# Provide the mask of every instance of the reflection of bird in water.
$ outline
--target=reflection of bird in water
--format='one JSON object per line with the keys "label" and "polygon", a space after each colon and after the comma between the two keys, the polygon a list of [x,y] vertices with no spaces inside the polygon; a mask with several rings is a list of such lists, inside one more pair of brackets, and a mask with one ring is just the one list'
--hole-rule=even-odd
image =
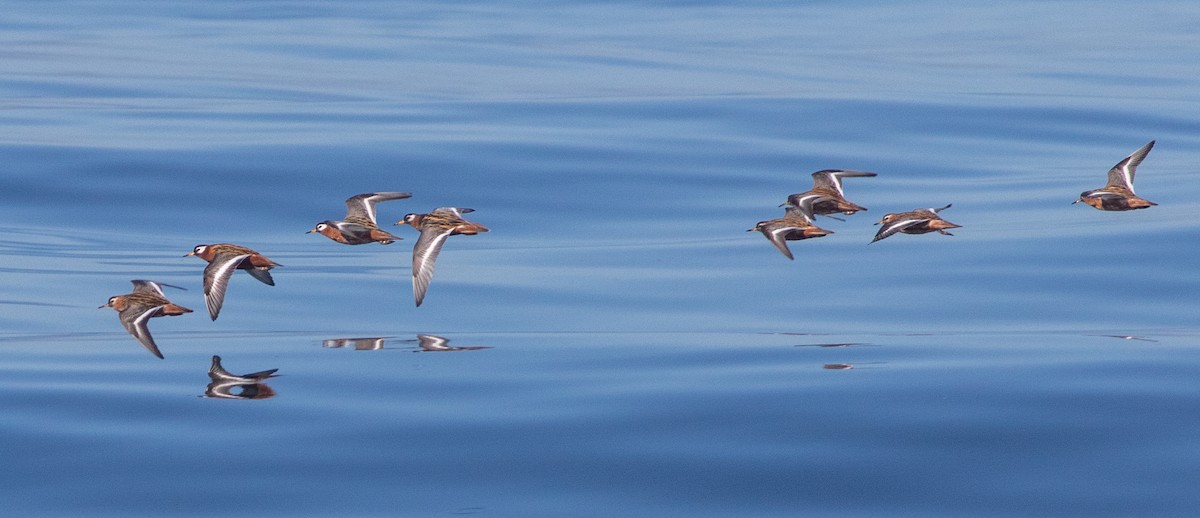
{"label": "reflection of bird in water", "polygon": [[273,369],[240,375],[233,374],[224,369],[219,356],[213,355],[209,373],[211,379],[216,380],[249,383],[255,383],[263,381],[274,376],[278,369]]}
{"label": "reflection of bird in water", "polygon": [[1097,336],[1115,338],[1126,340],[1131,340],[1151,342],[1158,342],[1158,340],[1150,339],[1136,336],[1128,335],[1091,335],[1093,336]]}
{"label": "reflection of bird in water", "polygon": [[858,362],[853,364],[847,363],[835,363],[823,364],[822,368],[826,370],[847,370],[864,368],[869,369],[880,368],[878,367],[884,365],[888,362],[880,362]]}
{"label": "reflection of bird in water", "polygon": [[450,340],[443,337],[434,335],[418,334],[417,336],[419,349],[414,352],[435,352],[456,351],[477,350],[488,349],[491,347],[481,346],[473,346],[453,347],[448,345]]}
{"label": "reflection of bird in water", "polygon": [[367,338],[349,338],[327,339],[322,342],[322,347],[327,348],[340,348],[352,346],[356,350],[379,350],[384,349],[385,341],[388,337],[369,337]]}
{"label": "reflection of bird in water", "polygon": [[274,397],[276,394],[274,390],[265,383],[249,384],[232,382],[226,383],[214,381],[206,386],[205,396],[210,398],[231,399],[266,399]]}
{"label": "reflection of bird in water", "polygon": [[208,374],[212,381],[206,386],[205,396],[215,398],[238,399],[266,399],[277,395],[264,381],[275,376],[274,373],[279,369],[274,369],[239,375],[233,374],[223,368],[220,357],[214,354]]}
{"label": "reflection of bird in water", "polygon": [[819,347],[826,348],[841,347],[845,347],[863,345],[868,345],[863,343],[822,343],[818,344],[798,344],[794,347]]}

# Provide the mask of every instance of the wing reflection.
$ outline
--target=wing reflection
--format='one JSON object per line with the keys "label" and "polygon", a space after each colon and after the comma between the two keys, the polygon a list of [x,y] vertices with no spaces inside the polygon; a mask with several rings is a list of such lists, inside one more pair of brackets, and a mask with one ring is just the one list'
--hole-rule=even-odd
{"label": "wing reflection", "polygon": [[1093,336],[1106,337],[1127,340],[1132,340],[1150,342],[1158,342],[1158,340],[1151,339],[1137,336],[1127,335],[1090,335]]}
{"label": "wing reflection", "polygon": [[356,350],[380,350],[385,348],[385,341],[391,337],[369,337],[365,338],[341,338],[324,340],[322,344],[323,348],[337,348],[352,347]]}
{"label": "wing reflection", "polygon": [[847,343],[829,343],[807,344],[798,344],[794,347],[819,347],[824,348],[845,347],[865,345],[871,345],[864,343],[851,342]]}
{"label": "wing reflection", "polygon": [[236,399],[266,399],[276,396],[275,391],[265,383],[250,384],[233,382],[219,382],[215,381],[207,385],[204,396],[211,398]]}
{"label": "wing reflection", "polygon": [[419,349],[414,352],[437,352],[477,350],[488,349],[491,347],[481,346],[470,346],[454,347],[448,345],[450,340],[441,336],[422,334],[417,335]]}
{"label": "wing reflection", "polygon": [[238,399],[266,399],[276,396],[275,391],[263,382],[269,378],[276,377],[275,372],[279,369],[274,369],[239,375],[233,374],[223,368],[220,357],[214,354],[208,374],[211,381],[206,387],[204,396],[211,398]]}
{"label": "wing reflection", "polygon": [[842,363],[831,363],[823,364],[822,368],[826,370],[847,370],[863,368],[872,369],[885,365],[887,362],[876,361],[874,362]]}

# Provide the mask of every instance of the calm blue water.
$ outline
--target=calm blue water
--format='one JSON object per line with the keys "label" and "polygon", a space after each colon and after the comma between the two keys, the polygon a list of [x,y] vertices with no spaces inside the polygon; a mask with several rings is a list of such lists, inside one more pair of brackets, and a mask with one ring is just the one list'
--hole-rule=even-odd
{"label": "calm blue water", "polygon": [[[604,516],[789,515],[1193,515],[1200,511],[1198,290],[1200,152],[1199,6],[1176,0],[1138,4],[1038,2],[963,7],[940,2],[694,3],[670,3],[116,2],[6,3],[0,29],[0,219],[0,442],[6,449],[0,487],[7,511],[28,515],[157,515],[162,514]],[[405,241],[350,247],[304,232],[321,220],[342,218],[346,196],[369,191],[409,191],[413,198],[379,205],[381,224],[441,206],[470,207],[491,233],[449,239],[423,307],[413,307],[409,275],[413,229],[392,227]],[[788,261],[751,228],[824,168],[863,169],[880,176],[845,181],[847,197],[871,210],[820,224],[834,235],[790,244],[797,260]],[[274,288],[235,274],[218,321],[204,316],[200,260],[181,256],[201,242],[250,245],[280,263]],[[167,295],[198,313],[151,321],[164,361],[149,355],[101,305],[137,277],[179,285]],[[1153,138],[1158,143],[1137,174],[1138,194],[1161,204],[1149,210],[1110,214],[1072,203],[1081,191],[1101,187],[1108,167]],[[898,235],[868,246],[882,214],[948,204],[956,235]],[[280,378],[228,392],[258,400],[206,397],[208,359],[216,353],[235,374],[278,367]],[[423,351],[416,335],[439,335],[461,350]]]}

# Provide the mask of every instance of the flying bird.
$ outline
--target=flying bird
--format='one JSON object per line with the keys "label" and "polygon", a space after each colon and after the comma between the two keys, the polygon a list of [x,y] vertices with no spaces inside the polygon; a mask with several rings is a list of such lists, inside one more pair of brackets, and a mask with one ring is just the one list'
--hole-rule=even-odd
{"label": "flying bird", "polygon": [[206,245],[197,245],[187,256],[196,256],[209,262],[203,273],[203,282],[206,305],[212,320],[216,320],[221,308],[229,280],[235,270],[240,269],[246,271],[254,278],[267,285],[274,286],[274,282],[269,272],[270,269],[281,266],[260,253],[242,246],[226,243]]}
{"label": "flying bird", "polygon": [[458,234],[471,235],[490,231],[486,227],[463,219],[461,215],[475,211],[469,208],[442,207],[427,214],[408,214],[401,220],[396,222],[397,225],[407,224],[420,231],[420,236],[414,246],[412,262],[412,280],[416,306],[420,307],[434,273],[435,262],[444,243],[449,236]]}
{"label": "flying bird", "polygon": [[1137,168],[1146,157],[1156,142],[1152,140],[1112,167],[1108,172],[1108,180],[1106,186],[1102,188],[1083,192],[1073,204],[1082,202],[1097,209],[1105,211],[1122,211],[1144,209],[1157,204],[1136,195],[1134,191],[1134,178]]}
{"label": "flying bird", "polygon": [[803,193],[791,194],[781,207],[795,208],[801,205],[803,200],[812,199],[812,208],[810,212],[817,215],[827,215],[838,213],[850,215],[858,211],[867,211],[865,207],[855,204],[845,199],[841,180],[846,177],[875,177],[877,173],[851,170],[828,169],[812,173],[814,185],[812,189]]}
{"label": "flying bird", "polygon": [[916,234],[922,234],[932,232],[936,232],[946,235],[953,235],[945,230],[953,228],[960,228],[961,226],[942,219],[938,213],[943,210],[950,208],[951,204],[938,208],[918,209],[908,212],[888,214],[875,224],[882,226],[877,233],[871,243],[881,240],[897,233]]}
{"label": "flying bird", "polygon": [[347,215],[343,221],[326,220],[320,223],[306,233],[316,232],[338,242],[349,245],[357,245],[375,242],[386,244],[402,239],[378,228],[376,221],[376,204],[380,202],[409,198],[412,194],[404,192],[381,192],[359,194],[346,199]]}
{"label": "flying bird", "polygon": [[175,288],[184,289],[176,286],[143,280],[132,280],[134,288],[130,294],[111,296],[106,303],[98,308],[110,307],[117,311],[121,322],[125,329],[149,351],[160,359],[164,358],[148,329],[147,323],[150,318],[166,316],[176,316],[192,312],[191,309],[172,303],[166,299],[161,286],[169,286]]}
{"label": "flying bird", "polygon": [[812,208],[815,200],[811,196],[796,200],[796,205],[788,208],[782,218],[758,222],[755,226],[746,231],[759,231],[788,259],[794,259],[793,255],[785,242],[826,236],[834,232],[816,226],[813,222]]}

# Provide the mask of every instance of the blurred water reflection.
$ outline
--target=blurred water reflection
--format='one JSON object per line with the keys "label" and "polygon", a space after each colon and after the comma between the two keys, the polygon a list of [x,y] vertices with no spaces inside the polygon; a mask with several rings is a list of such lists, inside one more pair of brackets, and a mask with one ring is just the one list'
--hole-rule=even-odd
{"label": "blurred water reflection", "polygon": [[384,349],[386,340],[393,337],[371,337],[369,338],[345,338],[327,339],[322,342],[322,347],[327,348],[342,348],[351,347],[355,350],[380,350]]}
{"label": "blurred water reflection", "polygon": [[419,352],[436,352],[465,351],[489,349],[491,347],[483,346],[449,346],[450,339],[438,336],[423,334],[417,334]]}

